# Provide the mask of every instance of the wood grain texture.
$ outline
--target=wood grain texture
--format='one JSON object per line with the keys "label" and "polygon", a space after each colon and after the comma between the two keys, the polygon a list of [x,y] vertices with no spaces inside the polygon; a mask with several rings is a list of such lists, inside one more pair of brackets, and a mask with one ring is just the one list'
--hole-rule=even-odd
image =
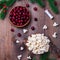
{"label": "wood grain texture", "polygon": [[[28,38],[26,37],[34,33],[45,33],[45,35],[49,37],[58,48],[60,49],[60,26],[56,28],[52,26],[54,21],[56,21],[59,25],[60,23],[60,14],[57,15],[52,12],[47,1],[46,2],[45,1],[46,5],[45,9],[47,9],[51,12],[54,17],[54,20],[50,20],[48,16],[44,13],[44,9],[43,9],[36,4],[32,4],[29,2],[27,1],[29,0],[25,0],[23,1],[19,1],[18,3],[18,1],[10,8],[6,17],[4,20],[0,20],[0,60],[17,60],[17,55],[22,54],[23,54],[23,56],[22,60],[27,60],[27,58],[26,58],[28,54],[28,52],[26,49],[24,52],[20,52],[18,48],[19,45],[17,45],[13,42],[15,38],[16,39],[20,40],[21,43],[25,38]],[[25,6],[27,2],[28,3],[30,4],[30,7],[28,8],[31,13],[32,17],[31,22],[27,27],[24,28],[26,28],[30,31],[26,34],[23,34],[22,29],[21,28],[17,28],[11,25],[9,21],[9,20],[8,16],[9,18],[9,13],[13,7],[18,6],[18,5]],[[56,39],[52,38],[52,34],[56,31],[58,33],[58,37]],[[45,23],[48,27],[48,29],[44,31],[42,28]],[[58,4],[59,12],[60,10],[60,0],[57,0]],[[19,38],[18,36],[17,38],[17,33],[19,33],[19,32],[23,35]],[[9,30],[12,28],[14,28],[15,32],[13,33]],[[34,11],[33,8],[36,6],[38,9],[38,11]],[[38,19],[38,21],[36,22],[34,21],[34,17],[37,17]],[[35,30],[33,31],[31,30],[31,26],[34,26],[35,28]],[[39,60],[39,56],[35,56],[37,57],[37,60]],[[60,59],[56,59],[59,60],[60,60]]]}

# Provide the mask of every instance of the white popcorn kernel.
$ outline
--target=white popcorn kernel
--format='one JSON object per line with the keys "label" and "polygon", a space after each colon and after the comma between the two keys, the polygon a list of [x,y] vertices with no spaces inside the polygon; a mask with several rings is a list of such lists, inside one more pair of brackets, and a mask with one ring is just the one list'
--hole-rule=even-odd
{"label": "white popcorn kernel", "polygon": [[36,37],[37,40],[41,39],[39,38],[41,37]]}
{"label": "white popcorn kernel", "polygon": [[32,53],[37,54],[39,52],[35,49],[33,49]]}
{"label": "white popcorn kernel", "polygon": [[37,40],[36,39],[36,38],[33,37],[31,38],[32,42]]}
{"label": "white popcorn kernel", "polygon": [[20,50],[24,50],[24,47],[20,47]]}
{"label": "white popcorn kernel", "polygon": [[16,43],[20,43],[20,41],[18,40],[16,40]]}
{"label": "white popcorn kernel", "polygon": [[36,34],[36,36],[40,37],[42,35],[40,34]]}
{"label": "white popcorn kernel", "polygon": [[28,40],[31,40],[31,37],[29,35]]}
{"label": "white popcorn kernel", "polygon": [[28,48],[31,52],[32,48],[31,47]]}
{"label": "white popcorn kernel", "polygon": [[27,59],[32,59],[31,56],[28,56]]}
{"label": "white popcorn kernel", "polygon": [[44,33],[42,33],[42,36],[44,36]]}
{"label": "white popcorn kernel", "polygon": [[22,57],[22,55],[19,55],[16,57],[20,60]]}
{"label": "white popcorn kernel", "polygon": [[51,19],[53,19],[54,18],[50,12],[46,9],[45,12],[50,18]]}
{"label": "white popcorn kernel", "polygon": [[27,47],[28,46],[32,45],[30,43],[26,43]]}
{"label": "white popcorn kernel", "polygon": [[54,38],[57,38],[57,32],[53,32],[55,33],[51,36]]}
{"label": "white popcorn kernel", "polygon": [[44,24],[43,29],[46,30],[47,28],[46,24],[45,26]]}
{"label": "white popcorn kernel", "polygon": [[32,37],[36,38],[35,37],[37,36],[33,34],[32,33]]}
{"label": "white popcorn kernel", "polygon": [[53,24],[54,27],[56,27],[60,24],[57,24],[55,21]]}
{"label": "white popcorn kernel", "polygon": [[50,46],[48,45],[46,45],[45,50],[45,52],[48,52]]}
{"label": "white popcorn kernel", "polygon": [[23,32],[24,34],[28,32],[28,30],[27,29],[23,29]]}
{"label": "white popcorn kernel", "polygon": [[44,52],[45,51],[42,50],[38,51],[38,54],[44,54]]}

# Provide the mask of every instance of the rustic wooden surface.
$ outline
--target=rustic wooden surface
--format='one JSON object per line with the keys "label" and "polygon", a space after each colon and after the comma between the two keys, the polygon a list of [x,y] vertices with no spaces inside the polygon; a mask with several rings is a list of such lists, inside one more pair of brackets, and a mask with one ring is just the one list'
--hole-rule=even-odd
{"label": "rustic wooden surface", "polygon": [[[53,22],[56,21],[59,25],[60,23],[60,14],[57,15],[52,12],[49,6],[48,2],[44,2],[46,3],[46,8],[44,8],[50,10],[50,11],[54,17],[54,20],[50,20],[48,16],[44,13],[44,9],[43,9],[36,4],[32,4],[30,3],[26,0],[23,1],[21,2],[22,1],[18,2],[17,2],[10,8],[6,17],[4,20],[0,20],[0,60],[17,60],[17,55],[18,55],[22,52],[19,52],[19,50],[16,44],[13,43],[14,38],[15,39],[20,39],[18,40],[23,41],[25,37],[26,36],[27,36],[33,33],[45,33],[45,35],[49,37],[58,48],[60,49],[60,26],[56,28],[52,26]],[[13,8],[15,6],[16,6],[20,5],[25,6],[26,3],[29,3],[30,5],[29,9],[31,13],[32,17],[31,22],[26,28],[30,31],[26,34],[23,34],[22,29],[21,28],[17,28],[13,26],[10,24],[8,16],[9,16],[9,13],[12,7]],[[23,55],[23,56],[22,60],[27,60],[26,56],[27,58],[27,53],[29,52],[26,51],[22,53]],[[56,31],[58,33],[58,37],[56,39],[52,38],[52,34]],[[45,23],[48,27],[48,29],[44,31],[42,28]],[[17,33],[19,33],[19,31],[22,35],[23,36],[19,38],[18,36],[17,38]],[[60,0],[57,0],[58,4],[59,12],[60,10]],[[32,25],[33,26],[35,27],[35,30],[33,31],[30,29]],[[38,11],[34,11],[33,8],[34,7],[36,6],[38,9]],[[15,32],[13,34],[10,30],[12,29],[10,28],[14,28]],[[38,19],[38,21],[36,22],[34,21],[34,17],[37,17]],[[38,56],[37,59],[38,60],[39,60]],[[56,60],[60,60],[60,59],[58,59]]]}

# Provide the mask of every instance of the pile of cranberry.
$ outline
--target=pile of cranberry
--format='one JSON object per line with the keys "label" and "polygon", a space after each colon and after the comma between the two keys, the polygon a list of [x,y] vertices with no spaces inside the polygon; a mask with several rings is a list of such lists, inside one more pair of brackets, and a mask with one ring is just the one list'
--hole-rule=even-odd
{"label": "pile of cranberry", "polygon": [[27,25],[30,21],[31,16],[30,18],[30,12],[28,11],[26,7],[18,6],[16,6],[16,7],[12,9],[9,15],[9,18],[12,23],[13,24],[17,27],[23,27]]}

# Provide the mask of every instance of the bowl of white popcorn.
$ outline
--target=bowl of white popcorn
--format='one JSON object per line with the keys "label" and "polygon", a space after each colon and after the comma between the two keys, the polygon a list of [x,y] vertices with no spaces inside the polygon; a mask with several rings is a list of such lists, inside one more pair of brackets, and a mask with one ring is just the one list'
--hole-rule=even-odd
{"label": "bowl of white popcorn", "polygon": [[30,36],[28,36],[28,41],[27,39],[26,45],[29,51],[30,51],[34,54],[44,54],[44,53],[49,51],[49,48],[50,44],[49,46],[50,40],[49,41],[48,37],[44,36],[44,34],[33,34]]}

